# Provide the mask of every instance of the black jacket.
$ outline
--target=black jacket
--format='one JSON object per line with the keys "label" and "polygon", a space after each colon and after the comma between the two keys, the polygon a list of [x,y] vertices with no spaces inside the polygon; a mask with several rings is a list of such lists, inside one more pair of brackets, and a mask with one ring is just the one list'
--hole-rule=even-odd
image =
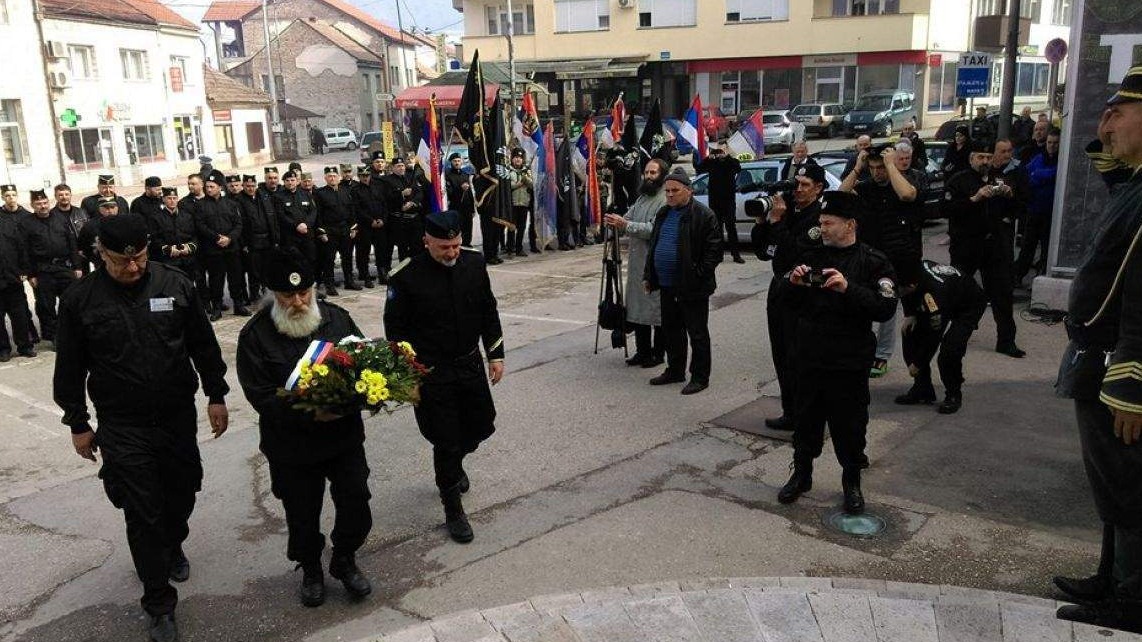
{"label": "black jacket", "polygon": [[[85,212],[90,219],[99,217],[99,209],[98,202],[100,197],[97,193],[86,197],[81,201],[80,206]],[[118,213],[128,213],[130,210],[129,204],[123,197],[116,195],[115,198],[118,204]]]}
{"label": "black jacket", "polygon": [[710,155],[698,162],[694,162],[695,173],[708,173],[708,195],[710,207],[732,213],[736,213],[737,178],[741,170],[741,165],[737,158],[724,153],[720,158]]}
{"label": "black jacket", "polygon": [[70,286],[60,301],[53,393],[56,403],[64,410],[63,423],[82,433],[90,420],[84,389],[94,405],[101,427],[110,424],[132,426],[148,432],[163,433],[164,420],[172,410],[193,404],[201,375],[203,390],[212,403],[221,403],[230,389],[225,380],[226,366],[213,330],[190,279],[180,271],[151,261],[141,281],[133,286],[120,285],[101,268]]}
{"label": "black jacket", "polygon": [[780,222],[773,223],[766,219],[754,225],[751,231],[751,239],[758,258],[763,261],[772,260],[772,269],[775,277],[780,277],[801,262],[801,257],[805,252],[821,245],[819,223],[820,201],[816,200],[802,210],[788,209]]}
{"label": "black jacket", "polygon": [[[920,260],[922,253],[920,238],[913,233],[920,228],[922,223],[922,211],[916,207],[916,201],[906,202],[900,199],[890,182],[884,185],[877,184],[874,180],[860,181],[855,187],[855,191],[863,200],[865,209],[858,226],[858,233],[862,241],[888,255],[895,265],[900,265],[899,261]],[[916,199],[923,201],[921,179],[916,170],[910,169],[904,173],[905,179],[917,189]]]}
{"label": "black jacket", "polygon": [[876,338],[871,329],[871,322],[884,322],[894,315],[898,302],[892,265],[884,254],[860,242],[844,248],[822,246],[805,254],[804,263],[814,268],[836,268],[846,279],[849,285],[844,293],[813,287],[793,285],[786,277],[778,281],[782,296],[795,312],[798,318],[795,340],[798,368],[805,370],[867,370],[874,357]]}
{"label": "black jacket", "polygon": [[967,278],[953,266],[940,264],[930,260],[923,260],[916,290],[900,299],[905,317],[916,317],[918,325],[935,328],[956,319],[978,320],[987,305],[986,294],[973,278]]}
{"label": "black jacket", "polygon": [[102,266],[102,260],[95,248],[95,244],[99,234],[99,227],[102,217],[97,216],[87,220],[80,230],[77,236],[77,249],[83,259],[98,266]]}
{"label": "black jacket", "polygon": [[[30,274],[30,266],[20,225],[15,215],[5,214],[0,214],[0,289],[7,289],[14,286],[19,286],[21,282],[21,277]],[[11,311],[15,314],[20,311]]]}
{"label": "black jacket", "polygon": [[[449,167],[445,172],[445,188],[449,209],[455,210],[466,216],[472,216],[474,212],[472,193],[471,189],[462,187],[466,183],[471,184],[472,176],[462,171]],[[376,177],[373,182],[377,182]]]}
{"label": "black jacket", "polygon": [[[677,296],[682,299],[709,297],[716,289],[715,269],[723,258],[721,226],[712,210],[691,198],[690,203],[681,208],[681,218],[679,223],[678,268],[677,281],[674,289]],[[655,215],[644,274],[644,278],[649,284],[652,291],[660,288],[654,258],[663,222],[671,208],[667,205],[661,208]]]}
{"label": "black jacket", "polygon": [[239,382],[247,399],[259,415],[260,449],[271,462],[292,464],[322,461],[364,441],[363,424],[360,412],[353,412],[331,422],[316,422],[312,412],[292,409],[290,401],[278,395],[312,340],[338,341],[349,335],[363,336],[347,311],[331,303],[315,300],[323,320],[313,335],[302,338],[291,338],[279,332],[273,323],[270,306],[262,307],[241,330],[238,341],[236,366]]}
{"label": "black jacket", "polygon": [[489,360],[503,359],[505,350],[503,334],[496,303],[482,254],[464,249],[454,267],[443,266],[426,253],[421,253],[399,264],[391,273],[384,313],[385,334],[391,340],[409,342],[416,350],[419,360],[429,366],[451,362],[473,352],[481,342]]}
{"label": "black jacket", "polygon": [[149,196],[144,193],[132,201],[130,207],[130,213],[142,215],[147,218],[156,214],[164,205],[162,197],[153,197]]}
{"label": "black jacket", "polygon": [[385,222],[387,217],[384,202],[383,189],[378,178],[370,177],[369,183],[359,182],[354,183],[354,195],[355,219],[360,230],[367,231],[371,229],[374,221]]}
{"label": "black jacket", "polygon": [[267,193],[256,192],[252,197],[243,192],[233,197],[234,201],[238,204],[242,217],[242,246],[255,250],[266,250],[278,245],[280,230],[276,222],[276,215],[273,208],[272,197]]}
{"label": "black jacket", "polygon": [[[148,218],[148,225],[150,233],[149,255],[151,259],[160,262],[173,264],[182,269],[194,264],[197,257],[199,244],[194,218],[189,212],[178,209],[172,213],[164,207],[156,214]],[[188,255],[182,256],[172,260],[170,256],[172,246],[183,245],[192,252]]]}
{"label": "black jacket", "polygon": [[[309,193],[299,188],[292,192],[282,188],[273,193],[273,200],[277,221],[280,227],[280,238],[283,245],[293,244],[305,241],[312,242],[316,237],[317,211],[313,200]],[[299,234],[296,229],[301,223],[305,223],[308,229],[305,235]]]}
{"label": "black jacket", "polygon": [[[393,174],[384,175],[381,180],[384,188],[385,200],[385,206],[390,219],[394,218],[409,219],[418,218],[423,210],[423,191],[420,184],[412,171],[406,171],[403,177]],[[402,193],[405,188],[412,189],[411,195],[406,197]],[[409,203],[413,204],[407,210],[403,207]]]}
{"label": "black jacket", "polygon": [[352,186],[342,183],[335,188],[327,185],[315,190],[313,196],[317,209],[317,224],[324,232],[347,234],[351,225],[355,224],[355,208],[353,200]]}
{"label": "black jacket", "polygon": [[33,214],[24,218],[20,223],[23,239],[28,256],[29,265],[32,275],[47,271],[56,271],[78,269],[84,259],[79,255],[76,236],[69,220],[63,214],[53,214],[50,210],[48,216],[41,219]]}
{"label": "black jacket", "polygon": [[1005,209],[997,196],[972,203],[971,199],[983,185],[994,185],[994,181],[989,177],[985,177],[973,169],[967,169],[957,173],[945,183],[945,211],[948,215],[949,223],[949,235],[954,244],[957,240],[1006,238],[1007,225],[1004,221]]}
{"label": "black jacket", "polygon": [[951,140],[948,144],[944,158],[941,164],[941,169],[945,174],[949,178],[961,171],[971,169],[970,160],[970,142],[965,144],[962,149],[957,148],[955,142]]}
{"label": "black jacket", "polygon": [[[203,255],[210,255],[237,252],[240,246],[242,235],[242,217],[237,204],[234,200],[227,197],[214,198],[207,196],[199,201],[193,215],[199,240],[199,252]],[[220,236],[230,237],[231,243],[223,249],[216,244]]]}
{"label": "black jacket", "polygon": [[1017,162],[1012,161],[1000,169],[992,168],[989,175],[990,181],[997,184],[1001,182],[1012,188],[1012,197],[997,197],[993,199],[999,209],[1003,212],[1002,216],[1009,223],[1025,218],[1031,199],[1030,179],[1024,167]]}
{"label": "black jacket", "polygon": [[73,233],[76,236],[88,219],[86,212],[81,207],[73,205],[72,207],[65,211],[56,206],[51,209],[52,214],[57,214],[65,218],[72,227]]}

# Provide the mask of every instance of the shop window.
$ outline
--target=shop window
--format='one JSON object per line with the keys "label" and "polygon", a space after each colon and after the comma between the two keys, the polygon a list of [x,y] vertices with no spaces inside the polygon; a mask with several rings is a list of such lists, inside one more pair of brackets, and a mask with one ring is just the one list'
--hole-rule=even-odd
{"label": "shop window", "polygon": [[85,171],[104,168],[111,165],[111,151],[110,130],[105,128],[66,129],[62,134],[66,161],[70,170]]}
{"label": "shop window", "polygon": [[248,122],[246,126],[247,148],[250,153],[256,153],[264,150],[266,145],[263,124],[259,122]]}
{"label": "shop window", "polygon": [[3,148],[3,156],[8,166],[20,166],[29,164],[28,153],[28,147],[23,123],[21,101],[14,99],[0,100],[0,144]]}
{"label": "shop window", "polygon": [[609,28],[610,0],[555,0],[555,32],[579,32],[604,30]]}
{"label": "shop window", "polygon": [[671,27],[696,26],[696,0],[639,0],[639,7],[640,27]]}
{"label": "shop window", "polygon": [[932,112],[944,112],[953,110],[956,103],[956,76],[958,65],[956,61],[949,61],[945,60],[941,66],[929,68],[928,96],[927,109]]}
{"label": "shop window", "polygon": [[166,159],[163,131],[161,125],[137,125],[125,127],[126,146],[130,164],[159,162]]}
{"label": "shop window", "polygon": [[726,22],[743,22],[781,20],[787,20],[789,16],[789,0],[726,0]]}

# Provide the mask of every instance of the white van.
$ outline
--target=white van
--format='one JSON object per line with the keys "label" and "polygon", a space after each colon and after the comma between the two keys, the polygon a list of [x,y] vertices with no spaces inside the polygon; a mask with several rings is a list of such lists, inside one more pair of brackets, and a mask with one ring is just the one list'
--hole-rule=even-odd
{"label": "white van", "polygon": [[351,130],[344,128],[330,128],[322,130],[325,138],[327,150],[333,150],[342,149],[353,150],[358,147],[358,141],[355,133]]}

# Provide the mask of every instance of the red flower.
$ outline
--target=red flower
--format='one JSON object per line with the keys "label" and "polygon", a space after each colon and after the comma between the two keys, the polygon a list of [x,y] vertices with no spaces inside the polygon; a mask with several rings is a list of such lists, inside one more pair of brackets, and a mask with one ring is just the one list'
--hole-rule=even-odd
{"label": "red flower", "polygon": [[337,349],[332,349],[326,358],[333,364],[345,369],[350,369],[354,367],[354,361],[351,355],[344,351]]}

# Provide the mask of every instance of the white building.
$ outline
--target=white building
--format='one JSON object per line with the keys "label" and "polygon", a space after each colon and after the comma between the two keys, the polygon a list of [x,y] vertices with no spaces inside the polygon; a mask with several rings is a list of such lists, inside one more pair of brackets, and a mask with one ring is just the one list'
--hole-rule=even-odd
{"label": "white building", "polygon": [[[147,176],[182,175],[198,169],[198,155],[216,153],[213,121],[206,103],[203,73],[203,49],[198,37],[199,27],[157,2],[39,0],[44,14],[43,32],[49,63],[49,78],[56,114],[62,125],[61,151],[68,184],[81,193],[95,185],[97,174],[114,173],[120,184],[138,184]],[[9,48],[10,55],[22,55],[40,48]]]}

